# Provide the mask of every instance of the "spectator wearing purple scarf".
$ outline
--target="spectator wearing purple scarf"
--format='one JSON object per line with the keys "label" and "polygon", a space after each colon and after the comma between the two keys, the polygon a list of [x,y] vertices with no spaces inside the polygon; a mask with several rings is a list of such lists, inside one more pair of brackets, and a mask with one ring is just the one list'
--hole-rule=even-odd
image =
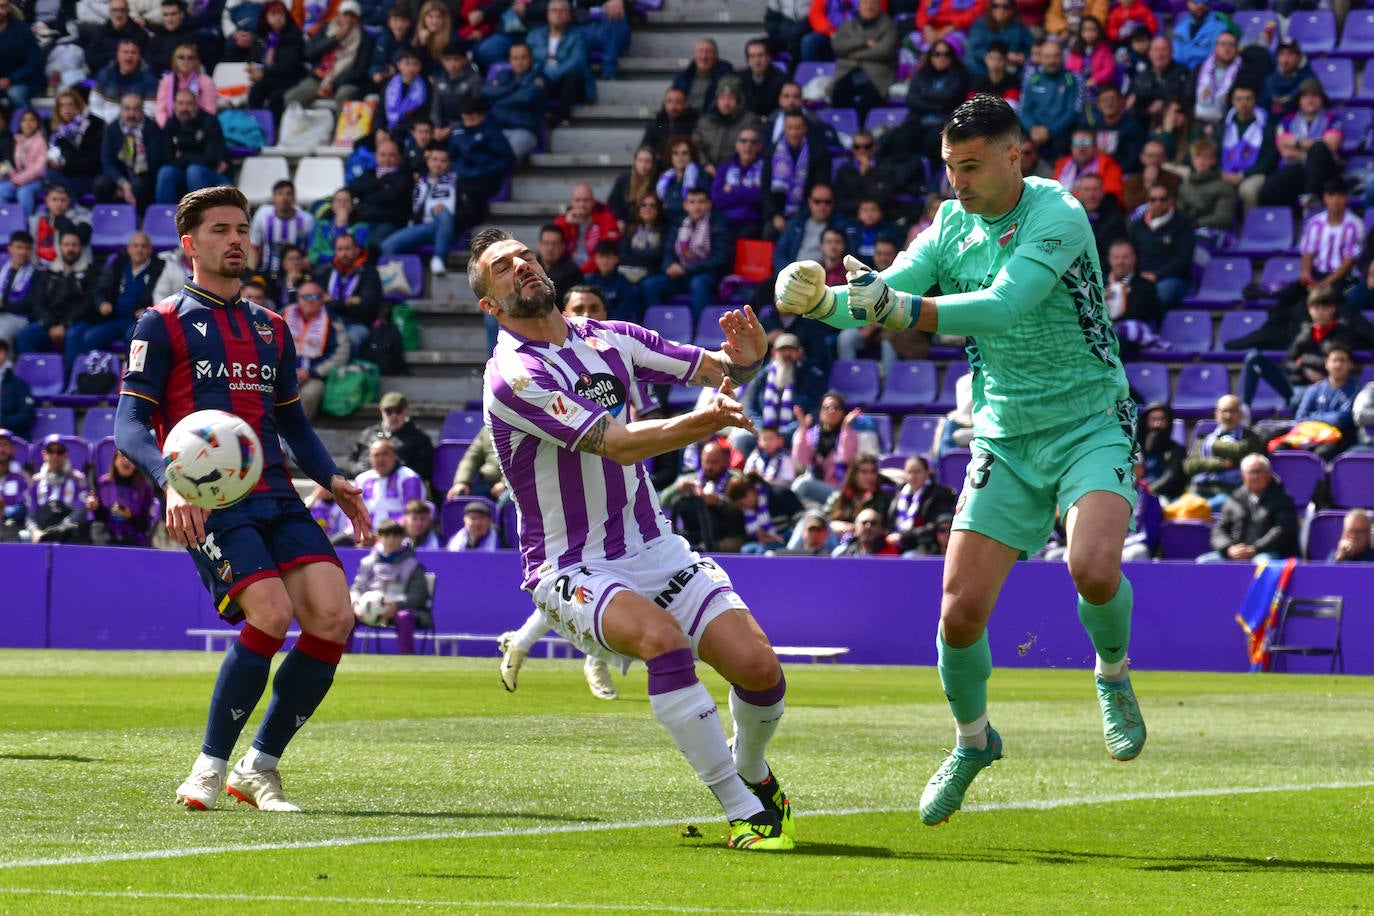
{"label": "spectator wearing purple scarf", "polygon": [[735,139],[735,154],[717,170],[711,191],[712,207],[731,223],[738,237],[759,238],[763,222],[763,166],[761,132],[756,129],[745,129]]}
{"label": "spectator wearing purple scarf", "polygon": [[85,505],[92,521],[92,539],[93,543],[137,547],[149,547],[151,531],[157,522],[161,506],[152,486],[123,453],[116,451],[110,471],[100,477],[95,488],[87,497]]}
{"label": "spectator wearing purple scarf", "polygon": [[801,113],[790,113],[785,116],[782,140],[775,144],[765,161],[763,178],[764,192],[764,219],[770,224],[772,237],[782,232],[788,220],[804,212],[805,199],[812,186],[820,182],[828,182],[832,173],[831,158],[827,149],[822,145],[813,143],[809,137],[806,119]]}
{"label": "spectator wearing purple scarf", "polygon": [[694,322],[715,299],[717,284],[733,263],[733,235],[730,225],[722,215],[712,211],[710,195],[705,188],[695,188],[688,193],[685,203],[685,215],[677,226],[669,226],[669,245],[663,257],[663,273],[648,277],[641,282],[640,291],[646,307],[658,306],[674,295],[690,293]]}

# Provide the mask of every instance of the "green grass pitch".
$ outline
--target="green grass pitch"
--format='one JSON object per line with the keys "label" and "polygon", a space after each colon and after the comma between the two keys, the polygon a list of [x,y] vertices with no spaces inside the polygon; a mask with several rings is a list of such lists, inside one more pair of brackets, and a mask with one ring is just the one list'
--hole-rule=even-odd
{"label": "green grass pitch", "polygon": [[[952,741],[953,728],[932,669],[795,664],[788,667],[789,709],[769,755],[799,817],[799,849],[788,855],[725,850],[723,817],[649,712],[642,665],[617,680],[623,698],[610,704],[589,696],[576,661],[531,659],[513,696],[500,690],[495,659],[346,657],[333,693],[293,745],[282,767],[288,795],[306,809],[300,815],[269,815],[222,797],[216,811],[188,814],[172,799],[197,750],[219,654],[43,652],[0,650],[0,913],[586,913],[590,914],[1159,913],[1357,913],[1374,907],[1374,767],[1370,756],[1374,679],[1138,672],[1133,676],[1151,734],[1141,759],[1120,765],[1106,755],[1089,671],[997,670],[990,685],[992,719],[1004,736],[1007,756],[975,780],[964,810],[939,829],[921,826],[915,812],[922,787]],[[724,709],[725,685],[712,675],[706,682]]]}

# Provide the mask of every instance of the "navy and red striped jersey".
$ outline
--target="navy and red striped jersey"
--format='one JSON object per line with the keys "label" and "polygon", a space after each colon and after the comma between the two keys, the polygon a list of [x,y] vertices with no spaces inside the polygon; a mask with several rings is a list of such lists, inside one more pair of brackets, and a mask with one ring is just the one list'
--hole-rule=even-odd
{"label": "navy and red striped jersey", "polygon": [[159,449],[171,428],[187,414],[204,409],[219,409],[241,417],[257,432],[263,448],[263,476],[253,493],[294,494],[278,435],[275,409],[299,400],[294,342],[280,314],[238,298],[228,303],[189,282],[181,292],[146,310],[136,324],[120,393],[155,403],[154,424]]}

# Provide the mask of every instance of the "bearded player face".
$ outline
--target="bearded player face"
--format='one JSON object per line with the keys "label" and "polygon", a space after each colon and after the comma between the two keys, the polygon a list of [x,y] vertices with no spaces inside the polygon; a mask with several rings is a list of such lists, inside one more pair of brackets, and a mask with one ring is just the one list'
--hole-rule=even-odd
{"label": "bearded player face", "polygon": [[521,242],[511,239],[494,244],[480,255],[488,270],[489,286],[488,297],[512,318],[521,319],[541,318],[557,310],[554,285],[534,254]]}
{"label": "bearded player face", "polygon": [[249,224],[246,213],[233,206],[215,206],[205,212],[203,220],[199,226],[183,239],[189,239],[187,252],[203,271],[232,279],[241,278],[247,269],[246,249],[249,238]]}

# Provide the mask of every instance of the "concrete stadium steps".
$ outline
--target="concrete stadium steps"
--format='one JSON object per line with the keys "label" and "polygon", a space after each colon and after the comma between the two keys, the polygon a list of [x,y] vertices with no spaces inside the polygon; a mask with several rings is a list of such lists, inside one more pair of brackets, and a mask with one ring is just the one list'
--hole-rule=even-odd
{"label": "concrete stadium steps", "polygon": [[[548,145],[550,153],[563,154],[604,153],[613,157],[620,156],[620,161],[628,163],[644,132],[645,124],[630,125],[614,128],[578,126],[575,122],[573,126],[558,128],[551,132]],[[654,106],[654,112],[661,106],[662,93],[669,83],[665,80],[660,86],[659,99]]]}
{"label": "concrete stadium steps", "polygon": [[622,78],[615,81],[599,81],[597,85],[598,89],[598,103],[610,105],[629,106],[651,105],[655,110],[661,105],[663,95],[671,80],[667,78],[656,77],[651,79],[630,79]]}
{"label": "concrete stadium steps", "polygon": [[604,200],[612,187],[617,170],[604,169],[578,168],[574,169],[560,169],[553,174],[540,170],[517,174],[512,181],[512,199],[522,202],[548,201],[557,205],[556,212],[561,212],[566,205],[573,185],[583,182],[590,184],[598,200]]}
{"label": "concrete stadium steps", "polygon": [[[690,58],[693,54],[696,42],[702,37],[713,37],[718,44],[721,57],[738,67],[743,67],[746,58],[745,47],[748,41],[765,34],[762,13],[746,18],[731,18],[741,15],[721,6],[710,12],[699,12],[689,7],[678,12],[683,18],[675,21],[659,18],[660,14],[650,14],[648,25],[633,32],[629,50],[635,57]],[[704,9],[707,4],[696,4]]]}
{"label": "concrete stadium steps", "polygon": [[604,152],[579,152],[577,153],[536,153],[529,156],[531,165],[541,169],[613,168],[618,172],[630,164],[632,154],[623,155]]}
{"label": "concrete stadium steps", "polygon": [[639,79],[650,77],[660,80],[665,86],[674,74],[686,67],[690,60],[690,56],[672,57],[645,57],[637,56],[623,56],[620,60],[620,73],[628,78]]}

